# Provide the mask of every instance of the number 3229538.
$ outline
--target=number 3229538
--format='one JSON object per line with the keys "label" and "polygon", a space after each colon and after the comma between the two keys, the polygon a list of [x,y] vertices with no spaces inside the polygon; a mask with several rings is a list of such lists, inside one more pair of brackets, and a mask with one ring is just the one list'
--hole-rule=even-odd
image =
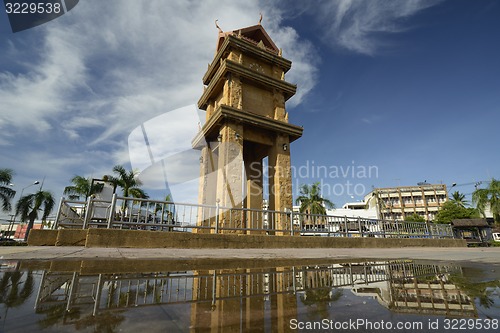
{"label": "number 3229538", "polygon": [[57,14],[61,13],[62,9],[60,3],[52,3],[48,2],[46,3],[6,3],[5,5],[7,14],[53,14],[53,13]]}

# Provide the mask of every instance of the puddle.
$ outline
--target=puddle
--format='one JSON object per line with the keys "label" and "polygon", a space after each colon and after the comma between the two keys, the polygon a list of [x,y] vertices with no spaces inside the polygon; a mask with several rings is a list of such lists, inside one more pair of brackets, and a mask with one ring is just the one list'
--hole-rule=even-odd
{"label": "puddle", "polygon": [[328,262],[300,261],[190,261],[126,260],[60,261],[0,261],[0,332],[206,332],[210,331],[251,332],[309,332],[323,331],[366,332],[453,332],[459,330],[482,332],[497,332],[500,328],[500,266],[493,265],[453,264],[409,260],[333,261]]}

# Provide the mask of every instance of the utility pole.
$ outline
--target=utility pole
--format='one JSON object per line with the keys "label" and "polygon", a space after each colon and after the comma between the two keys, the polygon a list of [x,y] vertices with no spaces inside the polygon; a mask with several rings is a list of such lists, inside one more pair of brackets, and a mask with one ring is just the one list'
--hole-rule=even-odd
{"label": "utility pole", "polygon": [[12,238],[10,233],[15,221],[15,215],[13,214],[11,214],[9,215],[11,219],[10,219],[8,228],[6,232],[8,234],[4,235],[9,238]]}
{"label": "utility pole", "polygon": [[[40,184],[40,182],[38,181],[36,181],[31,184],[23,188],[22,187],[21,193],[19,199],[20,200],[23,196],[24,190],[32,186]],[[15,223],[15,220],[17,216],[17,214],[14,215],[12,215],[12,220],[10,224],[9,225],[9,232],[11,231],[10,228],[12,225],[12,229]],[[43,182],[42,185],[43,187]],[[41,186],[40,189],[41,191]],[[44,178],[45,180],[45,177]]]}

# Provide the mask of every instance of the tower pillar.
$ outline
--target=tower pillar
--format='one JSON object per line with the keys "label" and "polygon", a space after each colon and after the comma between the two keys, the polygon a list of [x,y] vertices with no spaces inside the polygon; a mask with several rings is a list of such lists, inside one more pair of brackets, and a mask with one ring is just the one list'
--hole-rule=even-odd
{"label": "tower pillar", "polygon": [[[276,139],[276,144],[270,148],[269,155],[269,206],[271,210],[283,212],[291,211],[293,209],[292,186],[291,163],[290,159],[289,142],[288,137],[280,135],[278,135]],[[275,221],[275,229],[280,230],[276,232],[276,235],[291,235],[292,221],[286,215],[280,214]]]}

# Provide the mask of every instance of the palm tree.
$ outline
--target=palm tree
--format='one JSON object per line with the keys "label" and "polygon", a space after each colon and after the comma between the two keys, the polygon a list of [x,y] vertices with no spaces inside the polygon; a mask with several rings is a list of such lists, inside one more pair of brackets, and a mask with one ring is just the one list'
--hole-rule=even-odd
{"label": "palm tree", "polygon": [[[157,203],[155,206],[155,215],[159,217],[164,223],[171,224],[175,223],[174,219],[175,205],[173,204]],[[173,202],[172,197],[170,193],[165,196],[164,201],[169,202]],[[168,230],[171,231],[173,227],[169,227]]]}
{"label": "palm tree", "polygon": [[33,275],[29,270],[23,280],[24,273],[17,270],[12,272],[5,271],[0,280],[0,304],[4,304],[5,308],[5,313],[3,314],[4,322],[7,317],[9,309],[18,307],[24,304],[31,296],[34,290],[35,283]]}
{"label": "palm tree", "polygon": [[30,230],[33,228],[34,222],[38,217],[39,211],[43,210],[42,219],[44,222],[51,212],[53,208],[55,203],[54,198],[51,192],[40,189],[39,191],[33,194],[29,194],[20,198],[16,206],[16,216],[19,215],[21,216],[21,221],[25,222],[27,220],[29,221],[26,232],[25,236],[25,240],[27,240]]}
{"label": "palm tree", "polygon": [[0,280],[0,304],[6,304],[8,308],[13,307],[17,307],[23,304],[29,297],[33,293],[34,287],[34,278],[32,272],[28,271],[25,280],[22,279],[24,272],[17,271],[11,272],[5,272]]}
{"label": "palm tree", "polygon": [[[112,184],[116,187],[120,187],[123,191],[123,197],[143,198],[145,199],[149,197],[140,187],[143,183],[137,178],[138,172],[133,170],[127,171],[122,165],[117,165],[113,168],[113,172],[118,176],[105,176],[106,180]],[[137,202],[133,201],[131,204],[129,200],[124,200],[121,209],[124,215],[129,208],[133,210],[134,206]]]}
{"label": "palm tree", "polygon": [[6,212],[10,211],[12,207],[10,200],[14,198],[16,191],[10,188],[13,175],[13,171],[10,169],[0,169],[0,199],[2,206],[2,210]]}
{"label": "palm tree", "polygon": [[456,191],[454,192],[453,192],[451,197],[450,200],[452,202],[458,206],[464,208],[468,205],[468,200],[465,199],[465,194],[458,192],[460,191]]}
{"label": "palm tree", "polygon": [[301,213],[305,213],[306,215],[301,217],[300,220],[301,227],[310,228],[325,228],[325,220],[323,217],[313,216],[309,215],[326,215],[326,208],[334,208],[334,204],[329,200],[322,197],[321,194],[320,183],[318,182],[311,185],[303,184],[300,189],[300,196],[296,200],[296,204],[301,204],[299,209]]}
{"label": "palm tree", "polygon": [[80,199],[83,196],[86,202],[89,197],[94,194],[100,193],[103,189],[104,185],[103,183],[93,183],[92,178],[85,178],[81,176],[75,175],[71,180],[73,184],[72,186],[68,186],[65,188],[63,193],[66,195],[69,195],[69,199],[74,200]]}
{"label": "palm tree", "polygon": [[300,213],[315,214],[326,215],[326,208],[334,208],[335,206],[331,201],[322,197],[321,194],[320,184],[321,183],[317,182],[311,185],[303,184],[300,189],[300,196],[296,200],[296,204],[300,204]]}
{"label": "palm tree", "polygon": [[137,178],[138,172],[132,170],[127,172],[124,167],[120,165],[118,165],[113,168],[113,172],[118,176],[108,176],[106,180],[118,187],[122,188],[124,197],[144,198],[148,198],[148,196],[143,190],[138,187],[142,185],[142,182]]}
{"label": "palm tree", "polygon": [[473,192],[472,196],[472,200],[476,205],[478,211],[485,217],[485,210],[488,206],[493,216],[496,223],[500,223],[500,181],[493,178],[489,184],[489,186],[485,189],[477,189]]}
{"label": "palm tree", "polygon": [[[155,206],[155,214],[157,214],[159,212],[165,213],[169,213],[171,214],[169,210],[164,207],[168,207],[166,204],[162,203],[163,204],[157,203]],[[168,202],[172,202],[172,197],[170,193],[166,195],[164,201]]]}

